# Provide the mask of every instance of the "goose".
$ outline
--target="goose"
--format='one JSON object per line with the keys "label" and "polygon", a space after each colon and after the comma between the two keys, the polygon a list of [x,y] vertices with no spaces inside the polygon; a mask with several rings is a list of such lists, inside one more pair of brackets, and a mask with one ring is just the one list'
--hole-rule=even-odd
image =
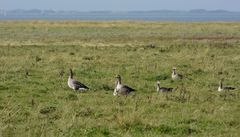
{"label": "goose", "polygon": [[224,87],[222,81],[223,80],[220,80],[218,90],[219,92],[226,91],[234,90],[236,88],[232,87]]}
{"label": "goose", "polygon": [[173,88],[160,87],[160,81],[157,81],[157,92],[172,92],[173,90]]}
{"label": "goose", "polygon": [[116,83],[116,87],[115,87],[113,95],[116,96],[121,95],[125,95],[126,96],[131,93],[135,91],[136,90],[126,85],[122,85],[121,80],[121,76],[120,75],[116,75],[116,79],[117,79]]}
{"label": "goose", "polygon": [[73,77],[73,72],[71,68],[70,70],[70,74],[68,80],[68,85],[70,88],[75,90],[75,91],[79,90],[80,91],[85,91],[89,89],[88,87],[78,81],[74,80]]}
{"label": "goose", "polygon": [[172,77],[173,80],[182,79],[183,77],[183,75],[179,74],[176,72],[176,68],[173,68]]}

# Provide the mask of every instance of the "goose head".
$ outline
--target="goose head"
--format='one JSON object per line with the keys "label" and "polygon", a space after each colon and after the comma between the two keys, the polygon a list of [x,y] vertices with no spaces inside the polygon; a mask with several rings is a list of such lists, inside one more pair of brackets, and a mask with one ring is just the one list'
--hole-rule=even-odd
{"label": "goose head", "polygon": [[174,73],[176,72],[176,68],[175,67],[172,69]]}
{"label": "goose head", "polygon": [[120,75],[116,75],[115,77],[117,81],[117,83],[121,84],[121,76]]}

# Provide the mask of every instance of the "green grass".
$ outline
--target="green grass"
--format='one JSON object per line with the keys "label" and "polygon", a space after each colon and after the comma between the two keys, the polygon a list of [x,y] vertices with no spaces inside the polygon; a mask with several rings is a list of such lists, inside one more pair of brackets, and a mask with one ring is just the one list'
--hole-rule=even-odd
{"label": "green grass", "polygon": [[[175,23],[141,22],[79,22],[75,21],[57,22],[35,21],[1,21],[0,27],[0,136],[32,136],[128,136],[209,136],[236,137],[240,136],[240,95],[239,90],[227,93],[217,93],[219,79],[224,78],[224,83],[239,88],[240,80],[240,23]],[[121,74],[124,83],[136,89],[136,96],[122,97],[113,97],[113,92],[116,74]],[[90,92],[84,93],[77,93],[67,87],[68,69],[72,67],[76,78],[91,88]],[[176,88],[176,92],[169,94],[156,94],[156,80],[161,80],[161,85]],[[171,70],[174,67],[185,76],[184,80],[175,82],[171,81]]]}

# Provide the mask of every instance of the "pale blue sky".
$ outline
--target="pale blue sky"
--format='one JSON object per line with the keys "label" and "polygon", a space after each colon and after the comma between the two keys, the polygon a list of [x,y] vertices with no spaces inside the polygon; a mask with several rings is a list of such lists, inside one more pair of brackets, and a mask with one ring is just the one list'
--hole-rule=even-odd
{"label": "pale blue sky", "polygon": [[144,10],[160,10],[164,9],[175,10],[182,10],[201,9],[214,10],[218,9],[222,9],[232,11],[240,11],[240,0],[0,0],[0,9],[12,10],[13,9],[41,9],[64,10],[72,10],[85,11],[102,10],[121,11]]}

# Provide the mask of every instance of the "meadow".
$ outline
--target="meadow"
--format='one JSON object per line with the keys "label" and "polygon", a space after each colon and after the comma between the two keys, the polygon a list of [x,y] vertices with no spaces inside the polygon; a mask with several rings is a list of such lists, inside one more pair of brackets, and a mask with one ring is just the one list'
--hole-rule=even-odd
{"label": "meadow", "polygon": [[[147,136],[151,137],[160,136],[171,136],[182,137],[186,136],[199,137],[211,136],[222,137],[240,137],[240,94],[239,90],[240,78],[240,23],[187,23],[126,21],[104,22],[57,21],[0,21],[0,136],[7,137],[40,137],[62,136],[66,137],[85,136]],[[116,74],[121,74],[123,83],[137,89],[135,96],[121,97],[113,96]],[[82,93],[75,92],[67,86],[67,79],[69,75],[69,68],[73,69],[75,78],[91,88],[90,92]],[[219,93],[217,90],[219,79],[224,79],[224,84],[236,87],[235,91]],[[156,92],[156,80],[161,80],[161,86],[176,88],[173,93],[165,94]],[[172,67],[176,67],[178,72],[184,75],[184,79],[180,81],[171,81]]]}

